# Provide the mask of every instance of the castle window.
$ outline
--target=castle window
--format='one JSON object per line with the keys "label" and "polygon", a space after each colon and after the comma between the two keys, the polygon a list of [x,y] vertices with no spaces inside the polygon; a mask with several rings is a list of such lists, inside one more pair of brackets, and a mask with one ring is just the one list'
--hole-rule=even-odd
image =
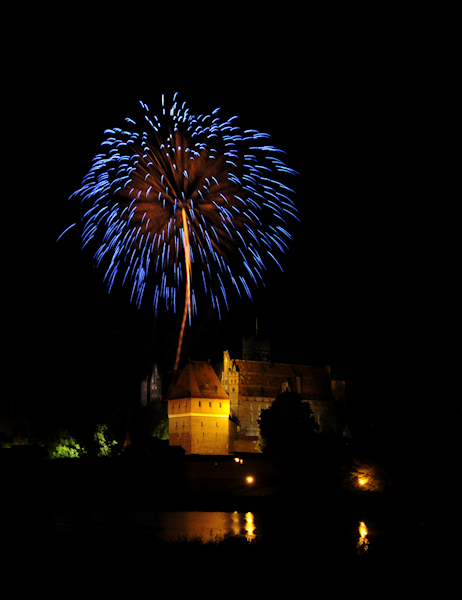
{"label": "castle window", "polygon": [[209,407],[212,407],[212,402],[209,402]]}
{"label": "castle window", "polygon": [[233,387],[232,391],[235,392],[235,388]]}
{"label": "castle window", "polygon": [[204,427],[204,423],[205,422],[201,421],[201,427]]}
{"label": "castle window", "polygon": [[220,401],[219,406],[221,408],[222,408],[222,404]]}
{"label": "castle window", "polygon": [[185,404],[185,408],[187,408],[188,404],[186,400]]}
{"label": "castle window", "polygon": [[203,406],[202,405],[201,401],[199,401],[199,407]]}

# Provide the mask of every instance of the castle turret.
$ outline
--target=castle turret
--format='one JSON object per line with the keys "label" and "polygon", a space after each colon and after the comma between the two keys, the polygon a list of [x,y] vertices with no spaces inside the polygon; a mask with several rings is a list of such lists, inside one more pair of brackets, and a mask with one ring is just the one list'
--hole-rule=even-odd
{"label": "castle turret", "polygon": [[256,323],[256,330],[255,335],[247,338],[243,338],[243,360],[247,360],[269,362],[271,361],[271,347],[270,340],[261,336],[259,332],[258,321],[258,317]]}
{"label": "castle turret", "polygon": [[162,380],[158,370],[157,364],[154,364],[152,373],[151,377],[141,382],[141,404],[145,406],[150,403],[162,399]]}
{"label": "castle turret", "polygon": [[235,418],[238,413],[239,383],[239,371],[235,361],[230,358],[229,352],[227,349],[224,353],[223,366],[221,381],[223,387],[230,399],[230,405],[231,413]]}
{"label": "castle turret", "polygon": [[230,453],[230,439],[234,441],[234,432],[230,436],[230,429],[233,425],[229,419],[230,413],[230,400],[211,365],[203,362],[189,361],[180,374],[168,398],[168,409],[170,436],[170,446],[181,446],[189,454],[195,454],[226,455]]}

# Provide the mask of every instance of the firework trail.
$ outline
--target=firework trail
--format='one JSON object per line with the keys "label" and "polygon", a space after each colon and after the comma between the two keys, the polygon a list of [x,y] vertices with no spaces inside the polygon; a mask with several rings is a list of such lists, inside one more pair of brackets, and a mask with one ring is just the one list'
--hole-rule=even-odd
{"label": "firework trail", "polygon": [[97,266],[105,265],[105,279],[110,291],[118,277],[132,282],[131,299],[140,306],[150,277],[155,281],[153,302],[156,312],[161,301],[176,311],[177,297],[185,285],[185,304],[175,370],[178,366],[186,320],[197,312],[195,289],[202,286],[221,316],[223,305],[228,308],[227,289],[233,288],[251,299],[251,287],[262,282],[268,260],[278,263],[276,255],[285,252],[291,236],[287,229],[286,217],[297,218],[290,188],[281,182],[285,175],[294,173],[280,158],[282,152],[268,143],[269,135],[253,130],[242,131],[236,123],[237,117],[222,121],[217,108],[211,115],[194,116],[175,94],[169,108],[163,95],[160,117],[152,114],[145,103],[140,102],[142,116],[136,121],[127,117],[124,127],[105,130],[106,138],[80,188],[74,195],[91,204],[83,217],[82,247],[96,239],[98,246],[94,257]]}

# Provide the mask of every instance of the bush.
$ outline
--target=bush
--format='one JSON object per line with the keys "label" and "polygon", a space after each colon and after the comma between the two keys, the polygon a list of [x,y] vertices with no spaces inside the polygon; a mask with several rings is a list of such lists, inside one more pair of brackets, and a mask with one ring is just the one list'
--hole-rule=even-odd
{"label": "bush", "polygon": [[108,425],[102,424],[97,424],[94,435],[94,440],[98,445],[98,457],[110,457],[112,454],[114,446],[118,444],[113,435],[111,435]]}
{"label": "bush", "polygon": [[68,430],[64,429],[59,429],[47,440],[45,441],[44,445],[48,451],[49,457],[53,459],[58,458],[79,458],[86,454],[85,448],[76,442],[75,438],[71,436]]}

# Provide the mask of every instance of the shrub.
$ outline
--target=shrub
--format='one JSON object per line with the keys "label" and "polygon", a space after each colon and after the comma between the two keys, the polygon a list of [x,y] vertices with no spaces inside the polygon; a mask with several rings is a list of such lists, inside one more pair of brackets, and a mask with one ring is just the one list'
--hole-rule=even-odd
{"label": "shrub", "polygon": [[98,445],[99,448],[98,453],[98,457],[110,457],[113,451],[113,447],[117,445],[117,441],[115,441],[109,430],[109,426],[105,424],[97,424],[94,435],[94,440]]}
{"label": "shrub", "polygon": [[87,453],[86,452],[85,448],[76,442],[75,438],[71,436],[68,430],[64,429],[59,429],[45,442],[45,446],[48,452],[50,458],[54,459],[57,458],[79,458]]}

